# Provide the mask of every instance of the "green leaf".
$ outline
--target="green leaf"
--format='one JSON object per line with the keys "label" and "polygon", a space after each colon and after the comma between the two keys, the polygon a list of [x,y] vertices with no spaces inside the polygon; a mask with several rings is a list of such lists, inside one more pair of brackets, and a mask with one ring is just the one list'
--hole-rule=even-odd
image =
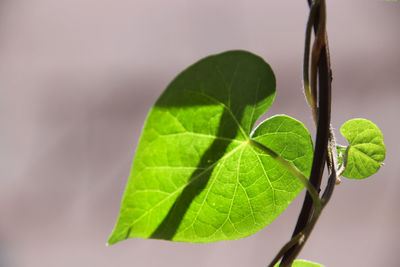
{"label": "green leaf", "polygon": [[[292,265],[292,267],[324,267],[324,266],[319,264],[304,260],[295,260]],[[279,267],[279,264],[281,263],[277,263],[274,267]]]}
{"label": "green leaf", "polygon": [[293,175],[265,153],[252,145],[249,140],[251,136],[294,164],[305,176],[309,176],[313,155],[311,139],[307,130],[299,121],[283,115],[273,117],[265,121],[250,135],[252,129],[257,119],[271,106],[275,96],[275,78],[270,66],[259,57],[244,51],[229,51],[224,53],[207,57],[192,65],[175,78],[156,102],[148,116],[137,149],[128,183],[122,201],[119,218],[108,242],[110,244],[132,237],[161,239],[190,242],[209,242],[241,238],[252,234],[263,228],[278,216],[304,187]]}
{"label": "green leaf", "polygon": [[350,144],[346,151],[347,155],[347,162],[345,171],[343,174],[344,177],[355,179],[362,179],[371,176],[379,170],[385,157],[386,150],[383,141],[383,135],[377,126],[368,120],[362,119],[353,119],[343,124],[340,131]]}

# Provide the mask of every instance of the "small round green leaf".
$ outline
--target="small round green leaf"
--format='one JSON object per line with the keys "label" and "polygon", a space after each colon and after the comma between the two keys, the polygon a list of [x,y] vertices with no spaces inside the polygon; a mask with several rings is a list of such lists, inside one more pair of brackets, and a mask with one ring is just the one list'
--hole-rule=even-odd
{"label": "small round green leaf", "polygon": [[353,179],[361,179],[366,178],[376,173],[380,168],[385,157],[386,151],[383,141],[383,135],[377,126],[369,120],[363,119],[353,119],[343,124],[340,131],[349,143],[346,153],[345,158],[347,158],[346,167],[345,171],[342,176]]}
{"label": "small round green leaf", "polygon": [[[295,260],[292,265],[292,267],[324,267],[324,266],[310,261],[302,260]],[[279,264],[281,263],[277,263],[274,267],[279,267]]]}

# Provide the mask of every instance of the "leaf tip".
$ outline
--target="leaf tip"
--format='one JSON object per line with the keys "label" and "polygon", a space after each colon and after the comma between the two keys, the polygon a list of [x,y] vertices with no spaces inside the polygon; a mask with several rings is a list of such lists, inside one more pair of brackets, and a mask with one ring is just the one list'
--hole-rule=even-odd
{"label": "leaf tip", "polygon": [[115,237],[114,233],[112,233],[108,239],[107,243],[106,241],[106,246],[108,247],[120,241],[119,239]]}

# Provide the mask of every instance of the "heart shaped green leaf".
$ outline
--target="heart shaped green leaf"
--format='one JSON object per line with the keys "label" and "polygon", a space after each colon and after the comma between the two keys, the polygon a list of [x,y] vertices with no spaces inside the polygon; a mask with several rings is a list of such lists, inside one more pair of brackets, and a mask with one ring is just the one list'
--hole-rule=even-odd
{"label": "heart shaped green leaf", "polygon": [[[294,267],[324,267],[324,266],[319,264],[304,260],[295,260],[291,266]],[[279,267],[279,264],[281,263],[277,263],[274,267]]]}
{"label": "heart shaped green leaf", "polygon": [[383,141],[383,135],[377,126],[370,121],[363,119],[353,119],[343,124],[340,131],[350,144],[344,154],[346,168],[343,174],[344,177],[355,179],[362,179],[371,176],[379,170],[385,157],[386,151]]}
{"label": "heart shaped green leaf", "polygon": [[137,149],[128,183],[122,201],[119,218],[108,242],[110,244],[132,237],[161,239],[190,242],[209,242],[241,238],[252,234],[263,228],[278,216],[299,193],[303,187],[296,177],[273,159],[251,143],[250,138],[257,140],[291,163],[307,177],[311,168],[313,152],[310,135],[305,127],[295,119],[282,115],[273,117],[265,121],[250,135],[252,129],[257,119],[271,106],[275,96],[275,78],[270,66],[259,57],[244,51],[230,51],[202,59],[184,71],[174,79],[157,101],[148,115]]}

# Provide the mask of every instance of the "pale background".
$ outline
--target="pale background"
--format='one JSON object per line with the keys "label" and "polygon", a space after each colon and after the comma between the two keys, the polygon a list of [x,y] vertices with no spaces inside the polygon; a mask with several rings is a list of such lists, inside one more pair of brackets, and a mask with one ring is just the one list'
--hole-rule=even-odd
{"label": "pale background", "polygon": [[[302,120],[313,131],[310,114],[301,91],[301,66],[304,30],[307,14],[306,1],[258,0],[131,0],[0,0],[0,267],[82,267],[135,266],[214,267],[265,266],[290,236],[303,198],[303,193],[288,210],[267,228],[252,236],[241,240],[208,244],[190,244],[151,240],[130,239],[110,247],[104,247],[118,213],[120,202],[141,128],[148,110],[172,78],[187,66],[206,55],[232,49],[246,49],[258,54],[271,64],[277,76],[278,89],[276,101],[268,114],[285,113]],[[354,267],[399,266],[400,258],[400,195],[399,132],[400,68],[400,3],[391,3],[374,0],[328,0],[328,27],[334,75],[334,90],[333,125],[337,130],[346,120],[356,117],[368,118],[378,124],[384,134],[387,151],[385,166],[372,178],[361,181],[346,180],[338,187],[301,256],[324,264],[329,267],[346,266]]]}

